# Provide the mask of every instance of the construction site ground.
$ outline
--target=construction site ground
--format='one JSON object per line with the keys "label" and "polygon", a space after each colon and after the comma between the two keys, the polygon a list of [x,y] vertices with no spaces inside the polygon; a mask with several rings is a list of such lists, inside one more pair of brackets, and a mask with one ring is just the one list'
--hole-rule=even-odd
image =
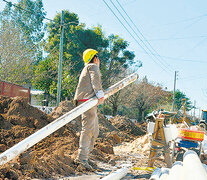
{"label": "construction site ground", "polygon": [[[0,179],[75,179],[73,180],[82,179],[99,179],[120,168],[124,165],[129,167],[130,171],[124,179],[149,179],[151,173],[147,171],[135,170],[131,169],[134,167],[147,167],[147,165],[149,154],[149,137],[146,133],[146,123],[140,123],[136,125],[132,123],[130,119],[125,117],[117,116],[109,120],[106,119],[105,116],[99,113],[99,122],[100,132],[94,149],[91,153],[91,158],[97,165],[94,171],[89,172],[82,166],[74,163],[77,153],[81,126],[80,117],[79,117],[46,138],[29,149],[7,164],[0,166]],[[67,101],[61,102],[59,107],[56,108],[51,115],[48,115],[38,109],[31,106],[22,98],[12,98],[0,96],[0,154],[19,142],[62,115],[74,108],[73,102]],[[154,165],[157,167],[165,167],[166,165],[163,158],[162,153],[160,153]]]}

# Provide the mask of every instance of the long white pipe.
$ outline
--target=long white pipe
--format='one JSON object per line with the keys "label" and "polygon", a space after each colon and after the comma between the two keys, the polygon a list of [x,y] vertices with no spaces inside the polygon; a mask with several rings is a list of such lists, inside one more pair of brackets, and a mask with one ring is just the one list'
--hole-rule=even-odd
{"label": "long white pipe", "polygon": [[170,172],[169,168],[161,168],[161,175],[159,180],[166,180],[169,174],[169,170]]}
{"label": "long white pipe", "polygon": [[167,180],[169,175],[169,174],[164,173],[166,174],[161,174],[161,175],[159,179],[160,180]]}
{"label": "long white pipe", "polygon": [[167,180],[183,180],[183,163],[179,161],[176,161],[173,165],[171,169],[170,170]]}
{"label": "long white pipe", "polygon": [[207,165],[206,164],[202,164],[204,168],[206,171],[207,173]]}
{"label": "long white pipe", "polygon": [[[97,104],[98,101],[96,97],[91,98],[91,99],[77,107],[52,122],[44,127],[33,134],[26,138],[22,141],[15,145],[11,148],[0,154],[0,165],[2,165],[6,163],[14,158],[23,152],[43,139],[57,130],[83,113],[90,109]],[[121,89],[125,87],[135,81],[138,77],[139,76],[135,73],[120,81],[109,88],[105,91],[105,94],[104,99],[105,99],[112,95]]]}
{"label": "long white pipe", "polygon": [[119,180],[125,176],[126,176],[127,172],[128,172],[128,168],[126,167],[124,167],[112,173],[101,179],[102,180]]}
{"label": "long white pipe", "polygon": [[160,168],[156,168],[153,172],[150,178],[150,180],[159,180],[161,173],[161,169]]}
{"label": "long white pipe", "polygon": [[184,155],[183,165],[183,169],[184,179],[189,180],[207,180],[207,173],[198,156],[196,152],[191,150],[188,150]]}

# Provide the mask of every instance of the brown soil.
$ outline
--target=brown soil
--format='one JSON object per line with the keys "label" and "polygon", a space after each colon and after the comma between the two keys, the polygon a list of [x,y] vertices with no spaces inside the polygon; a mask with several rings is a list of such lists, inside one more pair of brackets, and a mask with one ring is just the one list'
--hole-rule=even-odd
{"label": "brown soil", "polygon": [[[86,173],[86,169],[80,166],[77,166],[74,162],[77,153],[79,138],[79,133],[81,128],[80,121],[80,117],[60,129],[37,144],[20,155],[15,159],[0,167],[0,179],[13,179],[50,178],[57,175],[68,176],[72,174],[79,174]],[[61,103],[50,116],[35,108],[27,104],[26,100],[22,98],[11,98],[0,96],[0,153],[3,152],[41,128],[60,116],[74,108],[73,103],[66,101]],[[100,127],[100,135],[91,156],[92,159],[104,162],[109,162],[115,158],[113,149],[113,145],[125,141],[131,141],[137,136],[143,133],[143,131],[129,123],[129,126],[126,125],[128,121],[127,118],[117,117],[110,123],[103,115],[99,115]],[[126,124],[125,128],[117,124]],[[129,131],[131,126],[134,131]]]}
{"label": "brown soil", "polygon": [[144,135],[145,133],[145,132],[133,123],[129,118],[122,116],[117,115],[116,117],[110,119],[111,122],[113,126],[114,126],[121,131],[127,134],[134,136]]}

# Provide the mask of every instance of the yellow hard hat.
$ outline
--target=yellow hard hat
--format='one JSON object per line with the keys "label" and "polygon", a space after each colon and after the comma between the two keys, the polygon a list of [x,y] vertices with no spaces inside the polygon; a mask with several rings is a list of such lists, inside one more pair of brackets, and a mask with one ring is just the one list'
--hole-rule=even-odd
{"label": "yellow hard hat", "polygon": [[88,49],[84,51],[83,54],[83,59],[86,66],[91,60],[91,59],[99,52],[93,49]]}

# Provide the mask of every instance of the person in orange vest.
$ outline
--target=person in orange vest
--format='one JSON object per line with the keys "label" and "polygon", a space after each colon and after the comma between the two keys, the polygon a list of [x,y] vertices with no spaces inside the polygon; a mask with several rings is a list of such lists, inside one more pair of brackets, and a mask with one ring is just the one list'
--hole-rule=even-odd
{"label": "person in orange vest", "polygon": [[[79,105],[85,102],[89,99],[95,96],[98,98],[98,104],[96,105],[102,104],[104,101],[104,93],[102,87],[101,79],[101,75],[99,67],[100,66],[100,62],[97,51],[93,49],[88,49],[83,52],[83,58],[85,65],[83,69],[79,78],[79,82],[76,91],[74,99],[76,103],[76,105]],[[82,127],[79,144],[78,154],[75,160],[75,163],[80,164],[82,164],[87,170],[91,170],[93,169],[91,165],[90,164],[92,163],[89,158],[89,153],[93,150],[96,138],[97,138],[99,133],[99,129],[97,111],[97,105],[86,112],[83,113],[81,117],[82,121]]]}

